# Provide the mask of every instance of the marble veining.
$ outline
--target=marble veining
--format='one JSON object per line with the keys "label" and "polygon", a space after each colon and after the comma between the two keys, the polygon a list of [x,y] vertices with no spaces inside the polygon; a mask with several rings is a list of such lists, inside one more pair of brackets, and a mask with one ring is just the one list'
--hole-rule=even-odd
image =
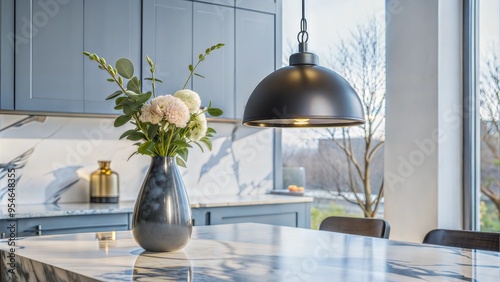
{"label": "marble veining", "polygon": [[409,243],[323,231],[249,223],[194,227],[192,240],[183,251],[168,253],[147,253],[135,243],[129,231],[116,232],[116,240],[99,240],[95,233],[34,237],[17,240],[15,275],[9,273],[10,266],[6,263],[8,254],[6,245],[0,243],[2,254],[2,281],[15,281],[19,278],[34,277],[44,280],[51,278],[58,279],[53,281],[226,281],[463,281],[498,282],[500,278],[500,253]]}
{"label": "marble veining", "polygon": [[[134,201],[150,163],[150,158],[146,156],[135,156],[127,161],[128,157],[136,148],[130,140],[119,140],[119,136],[127,129],[128,124],[122,128],[113,128],[113,118],[80,118],[46,117],[42,123],[28,123],[20,127],[10,127],[0,133],[0,204],[7,203],[6,193],[8,184],[6,173],[9,168],[15,168],[16,190],[16,201],[20,204],[55,204],[77,202],[89,202],[89,175],[98,168],[97,160],[111,160],[111,168],[120,175],[120,201]],[[230,195],[262,195],[273,189],[273,156],[272,151],[273,133],[272,129],[255,129],[244,127],[236,123],[218,122],[210,122],[210,126],[216,129],[218,134],[213,140],[213,148],[211,152],[202,152],[197,148],[191,149],[187,168],[181,171],[189,196],[216,197]],[[0,125],[14,123],[24,117],[15,115],[0,115]]]}

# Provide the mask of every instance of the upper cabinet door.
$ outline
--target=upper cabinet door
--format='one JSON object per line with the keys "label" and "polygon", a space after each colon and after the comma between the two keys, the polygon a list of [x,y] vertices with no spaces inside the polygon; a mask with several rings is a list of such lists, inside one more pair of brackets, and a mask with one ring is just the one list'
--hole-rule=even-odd
{"label": "upper cabinet door", "polygon": [[209,101],[212,101],[213,106],[220,108],[225,112],[222,117],[231,118],[235,118],[234,104],[235,100],[234,77],[235,66],[234,37],[234,21],[235,9],[227,7],[215,5],[199,3],[194,3],[193,52],[193,62],[197,63],[199,54],[204,54],[206,48],[219,43],[223,43],[226,45],[221,49],[213,51],[199,66],[195,71],[206,78],[196,77],[193,78],[193,90],[199,94],[202,100],[202,106],[208,106]]}
{"label": "upper cabinet door", "polygon": [[270,13],[274,14],[276,11],[276,0],[236,0],[235,3],[236,7],[246,9]]}
{"label": "upper cabinet door", "polygon": [[14,110],[14,58],[15,38],[14,21],[15,17],[14,12],[14,0],[2,0],[0,3],[0,109],[10,110]]}
{"label": "upper cabinet door", "polygon": [[[136,68],[134,75],[141,79],[141,0],[85,0],[84,16],[84,50],[96,54],[106,59],[108,64],[114,65],[119,58],[124,57],[130,59]],[[115,105],[114,100],[104,101],[107,96],[119,89],[117,85],[106,81],[109,78],[108,73],[99,69],[97,63],[89,60],[85,56],[84,65],[84,113],[119,113],[113,109]],[[76,54],[75,56],[79,59],[83,58]]]}
{"label": "upper cabinet door", "polygon": [[18,0],[16,4],[16,25],[15,30],[16,34],[15,75],[15,110],[21,110],[68,112],[83,112],[83,59],[82,55],[83,37],[83,0],[64,1]]}
{"label": "upper cabinet door", "polygon": [[[182,88],[189,75],[188,65],[192,63],[192,8],[193,2],[178,0],[143,0],[143,57],[148,55],[157,66],[155,77],[163,81],[163,83],[156,83],[156,91],[157,95],[173,94],[176,91]],[[146,60],[142,59],[142,65],[143,77],[150,77],[149,66]],[[151,84],[143,84],[143,89],[147,90],[151,90]],[[188,84],[187,88],[191,88],[192,84]]]}
{"label": "upper cabinet door", "polygon": [[247,100],[254,89],[260,81],[275,70],[275,15],[236,9],[236,118],[242,118]]}

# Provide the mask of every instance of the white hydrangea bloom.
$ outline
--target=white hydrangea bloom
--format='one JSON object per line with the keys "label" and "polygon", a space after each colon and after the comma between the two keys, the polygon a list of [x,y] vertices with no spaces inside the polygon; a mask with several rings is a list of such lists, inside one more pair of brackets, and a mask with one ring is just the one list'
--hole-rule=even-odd
{"label": "white hydrangea bloom", "polygon": [[162,115],[169,123],[174,125],[180,128],[186,127],[190,119],[190,115],[189,110],[185,103],[181,100],[171,95],[166,95],[162,96],[158,96],[151,101],[152,111]]}
{"label": "white hydrangea bloom", "polygon": [[207,121],[206,117],[204,113],[199,113],[191,123],[190,128],[191,126],[191,133],[189,137],[190,141],[198,141],[206,135],[207,129]]}
{"label": "white hydrangea bloom", "polygon": [[190,113],[196,113],[199,109],[201,105],[201,100],[198,94],[195,92],[191,90],[187,89],[183,89],[178,91],[174,93],[174,97],[176,97],[183,101],[187,106],[189,110]]}
{"label": "white hydrangea bloom", "polygon": [[152,124],[157,124],[162,120],[163,116],[163,115],[158,114],[155,112],[150,104],[144,104],[141,108],[141,113],[139,117],[139,120],[142,122],[148,122]]}

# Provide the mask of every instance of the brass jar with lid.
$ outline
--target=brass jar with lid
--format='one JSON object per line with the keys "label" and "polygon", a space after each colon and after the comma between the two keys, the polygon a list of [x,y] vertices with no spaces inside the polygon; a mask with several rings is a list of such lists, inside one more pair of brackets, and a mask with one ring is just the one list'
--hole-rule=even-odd
{"label": "brass jar with lid", "polygon": [[99,165],[99,169],[92,173],[90,177],[90,203],[117,203],[119,198],[119,178],[118,174],[110,169],[110,161],[104,160],[106,161],[98,161]]}

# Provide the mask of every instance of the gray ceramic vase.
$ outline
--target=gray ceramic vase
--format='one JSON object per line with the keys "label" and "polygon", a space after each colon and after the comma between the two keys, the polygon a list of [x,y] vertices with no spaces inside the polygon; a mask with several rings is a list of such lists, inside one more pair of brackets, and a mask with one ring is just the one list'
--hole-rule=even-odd
{"label": "gray ceramic vase", "polygon": [[143,248],[147,251],[156,252],[169,252],[179,250],[186,246],[191,237],[192,229],[191,210],[189,201],[182,178],[174,157],[153,157],[148,171],[146,175],[138,196],[133,213],[132,230],[135,241]]}

